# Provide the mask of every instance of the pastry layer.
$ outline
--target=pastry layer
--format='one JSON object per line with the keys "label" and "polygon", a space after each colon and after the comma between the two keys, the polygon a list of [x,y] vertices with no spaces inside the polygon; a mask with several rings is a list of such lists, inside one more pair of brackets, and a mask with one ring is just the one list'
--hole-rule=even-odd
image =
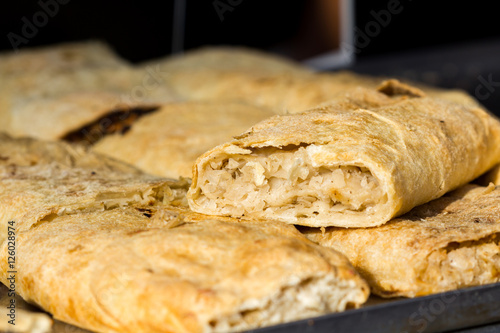
{"label": "pastry layer", "polygon": [[199,213],[216,215],[265,217],[305,226],[371,227],[381,225],[421,204],[428,202],[475,179],[500,161],[500,121],[483,110],[473,106],[461,105],[427,97],[418,90],[403,86],[383,85],[380,91],[358,89],[344,99],[298,114],[271,117],[257,124],[233,140],[212,149],[197,159],[193,174],[193,182],[188,194],[190,208]]}
{"label": "pastry layer", "polygon": [[301,228],[308,238],[320,244],[340,251],[346,255],[360,273],[369,283],[373,292],[383,297],[396,297],[401,296],[412,297],[498,282],[500,281],[500,187],[491,185],[487,187],[467,185],[438,199],[417,207],[406,214],[384,225],[373,228],[328,228],[324,230],[313,228]]}

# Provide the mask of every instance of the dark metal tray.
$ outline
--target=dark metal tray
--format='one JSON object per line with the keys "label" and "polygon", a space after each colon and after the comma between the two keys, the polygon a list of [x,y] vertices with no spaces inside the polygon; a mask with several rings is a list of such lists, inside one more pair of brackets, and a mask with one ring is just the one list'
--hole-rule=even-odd
{"label": "dark metal tray", "polygon": [[251,331],[257,333],[276,333],[281,332],[294,333],[305,332],[316,333],[369,332],[373,333],[380,332],[388,333],[393,332],[437,332],[454,331],[467,328],[487,325],[493,323],[498,323],[496,332],[500,332],[500,283],[496,283],[479,287],[475,287],[410,299],[403,298],[395,299],[383,299],[372,296],[369,301],[362,308],[323,316]]}
{"label": "dark metal tray", "polygon": [[[396,332],[401,333],[408,332],[441,332],[463,330],[459,332],[480,333],[500,332],[500,283],[464,289],[410,299],[405,298],[391,299],[383,299],[372,295],[368,301],[363,307],[346,311],[279,325],[248,331],[248,333],[306,333],[381,332],[385,333]],[[53,333],[84,333],[89,332],[55,320]],[[7,289],[1,285],[0,290],[0,296],[5,296]]]}

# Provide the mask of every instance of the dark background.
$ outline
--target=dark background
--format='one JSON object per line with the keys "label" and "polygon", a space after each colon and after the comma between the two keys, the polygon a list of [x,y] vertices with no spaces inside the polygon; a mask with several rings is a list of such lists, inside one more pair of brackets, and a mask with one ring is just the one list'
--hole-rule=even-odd
{"label": "dark background", "polygon": [[[133,61],[138,61],[169,54],[172,50],[172,42],[174,1],[128,0],[64,0],[65,4],[60,4],[56,14],[23,46],[33,46],[58,42],[94,38],[103,39],[112,44],[121,55]],[[402,12],[393,16],[390,23],[359,52],[360,57],[439,45],[443,46],[461,42],[500,37],[499,14],[493,1],[443,1],[399,0]],[[301,20],[313,0],[221,0],[217,3],[225,3],[233,9],[225,11],[222,22],[215,8],[214,0],[185,0],[187,13],[184,45],[186,49],[207,44],[240,44],[269,50],[281,42],[294,38],[301,26]],[[43,10],[40,1],[47,4],[56,2],[56,0],[19,0],[4,2],[0,5],[0,26],[1,36],[0,49],[7,50],[12,48],[6,34],[10,32],[21,34],[23,16],[31,21],[38,11]],[[359,0],[355,2],[356,27],[363,31],[368,21],[375,20],[372,13],[386,9],[390,0]]]}
{"label": "dark background", "polygon": [[[20,44],[20,48],[60,42],[98,38],[110,43],[120,55],[134,62],[165,56],[178,49],[189,49],[204,45],[228,44],[243,45],[292,55],[290,45],[294,44],[296,50],[312,53],[322,50],[308,50],[304,41],[321,40],[321,27],[319,23],[311,31],[311,26],[318,21],[311,9],[316,0],[186,0],[186,22],[174,15],[175,7],[174,1],[128,0],[117,1],[75,0],[43,0],[35,1],[20,0],[4,2],[0,5],[0,51],[12,50],[12,44],[8,37],[16,34],[21,36],[26,20],[33,22],[34,18],[43,8],[42,3],[55,12],[26,43]],[[463,2],[451,1],[400,0],[401,12],[391,16],[390,22],[368,41],[359,36],[359,31],[363,32],[369,23],[375,21],[374,14],[386,9],[391,0],[357,0],[355,4],[355,25],[358,32],[356,62],[350,69],[364,73],[400,76],[441,86],[462,88],[482,98],[481,102],[495,110],[500,110],[500,20],[494,2],[481,0]],[[231,7],[221,15],[215,10],[216,3]],[[185,27],[184,39],[173,37],[175,31],[181,31],[175,27]],[[301,58],[301,54],[292,54],[297,58]],[[485,88],[477,90],[480,84]]]}

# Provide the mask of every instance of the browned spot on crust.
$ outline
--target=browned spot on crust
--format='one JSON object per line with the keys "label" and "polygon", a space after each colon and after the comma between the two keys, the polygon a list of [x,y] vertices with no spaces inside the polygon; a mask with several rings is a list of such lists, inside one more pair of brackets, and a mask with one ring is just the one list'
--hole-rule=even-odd
{"label": "browned spot on crust", "polygon": [[149,218],[151,218],[153,214],[153,211],[151,209],[145,208],[135,208],[145,216]]}
{"label": "browned spot on crust", "polygon": [[73,253],[73,252],[82,250],[84,247],[82,245],[78,245],[72,248],[67,252],[72,253]]}
{"label": "browned spot on crust", "polygon": [[387,95],[388,96],[394,96],[405,95],[411,97],[424,97],[425,93],[421,90],[417,88],[403,83],[399,81],[394,79],[383,81],[377,89],[378,91]]}
{"label": "browned spot on crust", "polygon": [[475,223],[490,224],[494,224],[496,223],[492,218],[488,217],[477,217],[473,219],[474,224]]}
{"label": "browned spot on crust", "polygon": [[133,108],[113,111],[98,119],[76,130],[67,133],[62,139],[66,141],[77,143],[86,143],[92,145],[96,143],[107,135],[118,133],[125,134],[130,129],[134,122],[144,115],[154,112],[159,108],[155,106],[149,106],[147,107]]}
{"label": "browned spot on crust", "polygon": [[30,277],[30,276],[26,276],[22,278],[22,283],[25,287],[25,290],[33,290],[34,286],[34,283],[33,278]]}
{"label": "browned spot on crust", "polygon": [[454,250],[465,247],[473,247],[478,246],[482,244],[491,243],[499,244],[500,242],[500,233],[495,233],[493,234],[488,236],[477,240],[473,240],[461,242],[450,242],[445,248],[445,249],[447,253]]}

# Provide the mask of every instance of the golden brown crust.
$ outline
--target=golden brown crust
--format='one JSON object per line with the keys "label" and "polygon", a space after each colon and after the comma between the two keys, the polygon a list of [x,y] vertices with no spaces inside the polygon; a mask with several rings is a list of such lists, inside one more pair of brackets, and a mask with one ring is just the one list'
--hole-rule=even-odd
{"label": "golden brown crust", "polygon": [[[308,216],[289,219],[285,216],[276,216],[276,218],[292,223],[311,226],[329,226],[362,227],[380,225],[418,205],[439,197],[479,176],[500,160],[500,122],[480,108],[464,106],[426,97],[414,98],[403,96],[393,98],[377,97],[379,93],[361,88],[352,100],[337,100],[333,104],[295,115],[275,116],[257,124],[234,140],[213,149],[199,158],[193,176],[193,182],[188,197],[192,210],[208,214],[229,215],[229,210],[222,213],[223,199],[214,206],[212,198],[205,202],[206,196],[200,186],[207,184],[207,176],[211,161],[228,159],[234,156],[243,159],[267,147],[294,149],[311,147],[309,154],[313,165],[329,167],[346,165],[367,168],[378,181],[387,198],[386,204],[379,209],[377,215],[362,217],[356,220],[353,216],[344,217],[337,215],[333,218]],[[378,103],[374,107],[364,109],[357,106],[371,104],[373,100]],[[359,99],[358,94],[375,97]],[[269,217],[263,213],[259,217]]]}
{"label": "golden brown crust", "polygon": [[[326,72],[315,73],[305,67],[301,67],[288,61],[247,49],[213,48],[206,48],[193,51],[184,56],[173,57],[153,63],[160,64],[164,72],[164,78],[171,85],[178,95],[188,100],[231,101],[238,101],[268,108],[279,114],[298,113],[334,99],[345,92],[358,87],[374,89],[390,78],[364,75],[348,71]],[[473,97],[462,91],[436,88],[419,84],[421,91],[430,96],[472,106],[480,106]],[[398,81],[392,82],[387,87],[398,89],[403,85]],[[416,84],[412,84],[412,90],[416,91]]]}
{"label": "golden brown crust", "polygon": [[189,70],[175,72],[169,75],[167,79],[178,95],[190,100],[226,101],[237,101],[268,108],[278,114],[298,113],[335,98],[349,90],[361,86],[376,86],[377,81],[369,84],[369,79],[363,79],[351,73],[343,72],[334,74],[328,73],[298,73],[294,72],[276,73],[264,73],[257,71],[222,71],[207,69]]}
{"label": "golden brown crust", "polygon": [[135,122],[125,134],[118,133],[105,137],[94,146],[95,151],[106,154],[129,163],[133,164],[149,173],[171,178],[184,177],[191,177],[194,163],[201,154],[241,133],[256,123],[274,115],[270,111],[252,106],[238,103],[216,103],[187,102],[168,104],[151,114],[143,117]]}
{"label": "golden brown crust", "polygon": [[184,71],[208,70],[230,72],[257,72],[265,74],[276,73],[285,73],[289,72],[298,73],[303,73],[312,72],[309,69],[284,57],[264,52],[246,47],[224,46],[216,47],[203,47],[185,52],[181,55],[168,56],[168,57],[149,61],[140,65],[142,68],[160,66],[162,71],[167,74]]}
{"label": "golden brown crust", "polygon": [[[30,262],[19,274],[18,290],[25,299],[41,305],[58,319],[86,328],[104,332],[202,332],[217,327],[217,323],[232,315],[237,317],[233,325],[248,328],[268,322],[269,318],[255,317],[239,318],[246,311],[257,311],[273,300],[283,288],[299,288],[300,283],[331,275],[340,281],[345,280],[353,281],[345,288],[362,288],[354,298],[363,303],[368,292],[343,257],[308,243],[292,227],[277,223],[234,223],[206,220],[201,223],[188,223],[172,229],[150,227],[149,218],[131,208],[58,217],[51,223],[44,223],[19,236],[18,241],[25,249],[18,254],[20,264]],[[286,313],[281,313],[279,318],[287,318]],[[328,290],[322,290],[322,295],[328,295]],[[309,315],[321,313],[312,311]],[[337,288],[333,283],[329,288]],[[316,294],[311,291],[310,298]],[[73,290],[68,293],[61,290]],[[333,300],[327,300],[333,306]]]}
{"label": "golden brown crust", "polygon": [[[365,76],[345,71],[333,73],[315,73],[304,67],[280,57],[245,48],[224,47],[199,49],[182,55],[156,60],[134,67],[120,60],[103,43],[89,42],[87,43],[64,44],[38,49],[26,49],[17,54],[5,54],[6,63],[15,62],[6,79],[0,82],[0,129],[16,136],[28,135],[45,139],[58,139],[101,118],[114,111],[132,107],[146,107],[183,100],[203,100],[229,102],[241,102],[266,108],[276,113],[283,114],[300,112],[324,102],[337,99],[347,91],[359,87],[375,88],[383,78]],[[430,95],[472,104],[471,98],[462,93],[425,87],[425,91]],[[28,62],[27,70],[18,70],[22,62]]]}
{"label": "golden brown crust", "polygon": [[[113,124],[107,120],[109,114],[116,112],[120,112],[124,114],[130,113],[136,108],[128,105],[120,104],[117,94],[103,92],[101,93],[78,93],[65,95],[60,97],[39,99],[33,99],[28,102],[20,104],[12,111],[13,115],[12,120],[8,127],[7,132],[13,136],[20,137],[29,136],[47,140],[53,140],[62,139],[70,133],[80,130],[90,124],[96,122],[100,124],[98,128],[92,131],[88,131],[82,136],[86,139],[78,141],[85,144],[87,138],[102,137],[106,135],[106,130]],[[154,104],[150,103],[144,103],[138,108],[143,109],[150,109],[158,107]]]}
{"label": "golden brown crust", "polygon": [[34,74],[23,74],[7,80],[9,82],[8,89],[0,91],[0,115],[2,119],[0,129],[14,136],[30,136],[45,139],[60,139],[70,132],[85,126],[94,121],[101,120],[104,125],[108,125],[104,116],[115,111],[139,107],[149,108],[174,101],[178,99],[167,85],[155,82],[146,71],[124,67],[116,68],[78,69],[69,73],[57,74],[46,72]]}
{"label": "golden brown crust", "polygon": [[7,52],[0,55],[0,75],[3,77],[11,75],[31,73],[30,74],[38,73],[44,71],[55,73],[56,72],[68,72],[80,68],[85,68],[120,67],[128,65],[126,61],[115,54],[113,50],[103,42],[97,41],[87,41],[83,42],[66,43],[48,46],[22,49],[16,52]]}
{"label": "golden brown crust", "polygon": [[[302,230],[308,238],[322,245],[339,250],[346,255],[356,268],[367,280],[375,293],[384,297],[406,296],[413,297],[481,284],[491,283],[499,281],[500,260],[498,261],[498,251],[500,232],[500,187],[483,187],[468,185],[441,198],[415,208],[408,213],[380,227],[351,229],[331,228],[324,230],[306,228]],[[479,252],[483,244],[496,247],[497,251],[491,258],[486,256],[487,252]],[[451,279],[446,264],[454,254],[455,263],[451,263],[453,273]],[[462,253],[452,251],[466,249]],[[440,257],[436,265],[434,258]]]}
{"label": "golden brown crust", "polygon": [[167,103],[178,99],[153,67],[144,69],[134,67],[118,57],[102,42],[92,42],[70,43],[38,48],[30,48],[19,51],[0,55],[0,72],[2,76],[0,83],[0,130],[15,136],[30,136],[45,139],[60,139],[66,134],[102,117],[113,111],[142,106],[148,107],[162,103]]}
{"label": "golden brown crust", "polygon": [[[375,89],[383,82],[381,78],[366,76],[344,71],[329,73],[298,73],[294,72],[274,73],[265,73],[250,71],[221,71],[208,69],[192,70],[186,70],[172,73],[165,78],[176,94],[187,100],[230,101],[238,101],[268,108],[278,114],[293,114],[302,112],[333,100],[341,99],[345,93],[357,88]],[[421,89],[414,87],[412,89],[431,97],[472,107],[481,107],[477,101],[465,92],[457,90],[448,90],[418,85]],[[399,83],[390,85],[392,89],[398,89],[402,86],[398,80]]]}
{"label": "golden brown crust", "polygon": [[[2,157],[0,168],[0,201],[3,208],[0,214],[3,220],[16,220],[22,216],[25,217],[16,224],[19,231],[28,230],[41,221],[49,221],[57,215],[72,214],[79,211],[97,210],[113,207],[121,207],[135,204],[148,205],[163,204],[184,205],[184,195],[189,184],[185,181],[177,181],[150,176],[133,167],[102,155],[93,153],[80,146],[74,146],[60,142],[46,142],[29,139],[7,139],[1,139]],[[6,239],[7,227],[0,231],[0,240]]]}
{"label": "golden brown crust", "polygon": [[[141,173],[125,173],[92,156],[74,154],[70,145],[59,143],[43,143],[32,140],[15,140],[4,137],[7,147],[19,142],[19,149],[27,151],[25,159],[22,154],[7,154],[4,165],[0,165],[0,222],[7,231],[8,221],[13,221],[16,237],[17,292],[28,301],[37,304],[60,320],[99,332],[198,332],[242,330],[359,306],[368,298],[368,288],[342,254],[320,247],[309,241],[292,226],[270,221],[237,221],[228,218],[218,219],[196,214],[182,206],[187,183],[149,176]],[[0,280],[6,284],[8,267],[6,234],[1,234]],[[35,164],[30,163],[33,156],[55,149],[54,159],[40,157]]]}
{"label": "golden brown crust", "polygon": [[39,172],[36,168],[30,169],[26,169],[23,167],[32,167],[39,165],[42,171],[48,165],[56,165],[59,169],[68,168],[73,168],[90,169],[93,171],[115,172],[132,175],[141,175],[143,172],[132,166],[101,154],[95,153],[85,146],[71,144],[63,142],[36,140],[32,138],[13,138],[5,134],[0,132],[0,164],[2,179],[8,177],[13,176],[17,174],[16,170],[20,169],[24,172],[30,171],[34,173]]}

